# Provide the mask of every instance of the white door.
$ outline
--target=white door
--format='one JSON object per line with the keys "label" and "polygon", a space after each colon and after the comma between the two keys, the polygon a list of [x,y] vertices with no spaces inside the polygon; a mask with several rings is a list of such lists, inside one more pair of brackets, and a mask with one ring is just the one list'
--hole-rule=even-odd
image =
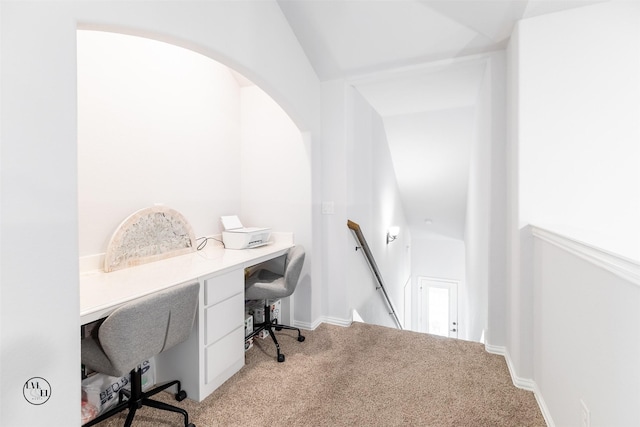
{"label": "white door", "polygon": [[458,338],[457,299],[457,288],[458,282],[451,280],[419,277],[418,282],[420,297],[420,316],[419,323],[421,332],[454,338]]}

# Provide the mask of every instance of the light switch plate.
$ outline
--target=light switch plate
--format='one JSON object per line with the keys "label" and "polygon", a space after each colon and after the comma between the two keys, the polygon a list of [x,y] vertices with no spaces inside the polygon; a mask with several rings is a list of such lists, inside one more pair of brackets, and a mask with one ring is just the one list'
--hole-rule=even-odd
{"label": "light switch plate", "polygon": [[322,214],[325,215],[332,215],[335,213],[334,206],[334,202],[332,201],[324,201],[326,202],[322,202],[321,208],[322,210]]}

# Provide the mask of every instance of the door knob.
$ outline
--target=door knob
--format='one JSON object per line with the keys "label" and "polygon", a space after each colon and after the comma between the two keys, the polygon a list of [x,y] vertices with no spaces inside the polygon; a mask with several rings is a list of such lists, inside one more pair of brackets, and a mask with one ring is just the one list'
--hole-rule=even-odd
{"label": "door knob", "polygon": [[457,331],[454,327],[454,329],[449,330],[453,332],[457,332]]}

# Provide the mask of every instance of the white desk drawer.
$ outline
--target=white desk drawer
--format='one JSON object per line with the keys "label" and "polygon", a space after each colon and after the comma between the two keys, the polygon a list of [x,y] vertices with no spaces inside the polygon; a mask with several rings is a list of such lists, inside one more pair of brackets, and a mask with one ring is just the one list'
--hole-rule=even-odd
{"label": "white desk drawer", "polygon": [[244,270],[242,268],[209,278],[205,280],[205,306],[208,306],[224,300],[238,293],[242,293],[244,290]]}
{"label": "white desk drawer", "polygon": [[236,328],[244,325],[244,320],[243,316],[244,310],[244,296],[242,292],[226,300],[205,309],[205,345],[212,344]]}
{"label": "white desk drawer", "polygon": [[210,383],[222,372],[223,372],[239,360],[244,360],[244,327],[242,326],[233,331],[214,344],[206,348],[206,383]]}

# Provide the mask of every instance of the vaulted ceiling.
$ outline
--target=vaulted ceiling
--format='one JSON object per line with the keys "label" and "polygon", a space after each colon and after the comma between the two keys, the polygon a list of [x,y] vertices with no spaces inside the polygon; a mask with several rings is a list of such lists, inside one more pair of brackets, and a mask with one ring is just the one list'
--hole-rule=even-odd
{"label": "vaulted ceiling", "polygon": [[281,9],[306,53],[320,80],[345,79],[351,82],[383,119],[405,212],[414,237],[441,236],[462,239],[464,235],[470,145],[473,140],[477,96],[484,69],[482,54],[504,49],[517,20],[600,2],[604,0],[296,0],[278,0]]}

